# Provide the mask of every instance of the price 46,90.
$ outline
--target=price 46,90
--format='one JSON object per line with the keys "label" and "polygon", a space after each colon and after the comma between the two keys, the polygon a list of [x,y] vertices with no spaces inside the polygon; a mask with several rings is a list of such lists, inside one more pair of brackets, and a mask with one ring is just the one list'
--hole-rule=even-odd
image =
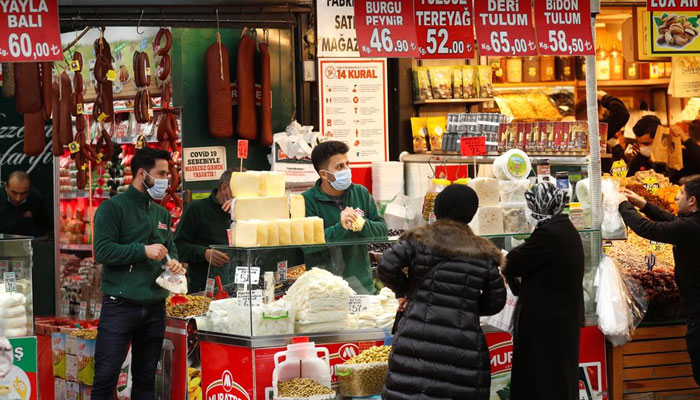
{"label": "price 46,90", "polygon": [[567,52],[570,54],[583,52],[585,50],[584,45],[584,41],[579,38],[573,38],[568,44],[566,33],[562,30],[548,30],[549,43],[549,47],[551,51],[556,52]]}
{"label": "price 46,90", "polygon": [[48,43],[36,43],[33,47],[30,35],[27,33],[23,33],[19,35],[13,32],[9,37],[8,43],[10,55],[13,57],[23,57],[27,58],[32,57],[35,59],[38,57],[45,57],[51,55],[51,49]]}
{"label": "price 46,90", "polygon": [[[451,45],[447,46],[449,39],[448,29],[442,28],[440,29],[428,29],[426,35],[426,40],[428,44],[425,50],[426,50],[428,54],[462,54],[465,50],[465,41],[457,40],[452,41]],[[438,46],[438,38],[440,42]]]}
{"label": "price 46,90", "polygon": [[391,32],[389,28],[382,28],[380,33],[380,28],[374,28],[370,38],[370,46],[380,52],[386,52],[388,53],[393,52],[402,53],[410,51],[408,40],[403,39],[399,39],[394,42],[391,37]]}

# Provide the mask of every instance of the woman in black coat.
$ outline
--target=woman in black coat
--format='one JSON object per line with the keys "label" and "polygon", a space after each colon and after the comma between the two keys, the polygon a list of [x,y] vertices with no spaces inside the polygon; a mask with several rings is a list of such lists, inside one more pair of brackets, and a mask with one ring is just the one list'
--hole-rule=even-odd
{"label": "woman in black coat", "polygon": [[[511,390],[511,400],[573,400],[579,398],[579,349],[580,331],[584,318],[583,290],[584,252],[580,235],[567,216],[561,214],[567,202],[567,194],[550,183],[539,183],[526,193],[528,219],[537,227],[525,243],[508,252],[504,274],[514,294],[519,295],[514,315],[513,356]],[[519,285],[515,278],[521,278]]]}
{"label": "woman in black coat", "polygon": [[487,240],[474,235],[468,225],[478,208],[478,198],[472,189],[463,185],[452,185],[439,194],[435,203],[436,222],[406,232],[397,244],[385,252],[379,266],[379,278],[400,297],[405,312],[399,323],[389,363],[389,371],[382,398],[386,400],[428,400],[432,399],[477,400],[489,400],[491,373],[488,347],[479,322],[479,315],[494,315],[503,308],[506,300],[505,285],[499,273],[502,257],[500,250]]}

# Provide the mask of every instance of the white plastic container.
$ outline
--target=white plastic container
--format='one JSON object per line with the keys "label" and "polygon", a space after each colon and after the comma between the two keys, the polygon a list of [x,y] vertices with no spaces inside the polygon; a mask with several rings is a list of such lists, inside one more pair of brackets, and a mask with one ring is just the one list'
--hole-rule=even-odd
{"label": "white plastic container", "polygon": [[503,154],[495,159],[493,165],[493,171],[495,176],[500,180],[519,180],[527,178],[531,171],[531,162],[528,155],[524,151],[517,149],[512,149]]}
{"label": "white plastic container", "polygon": [[504,232],[509,234],[528,233],[532,232],[532,228],[527,220],[525,211],[527,207],[525,203],[502,203],[501,205],[503,212],[503,228]]}
{"label": "white plastic container", "polygon": [[278,397],[278,382],[283,382],[297,378],[309,378],[314,380],[324,386],[331,387],[331,378],[329,362],[329,353],[327,348],[323,347],[316,347],[313,342],[289,344],[286,351],[275,353],[274,358],[275,368],[273,372],[273,380],[274,396]]}

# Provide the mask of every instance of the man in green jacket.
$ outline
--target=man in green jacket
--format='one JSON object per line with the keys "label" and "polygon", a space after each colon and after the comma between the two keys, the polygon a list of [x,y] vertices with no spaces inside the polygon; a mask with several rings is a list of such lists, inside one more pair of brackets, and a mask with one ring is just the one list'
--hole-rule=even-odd
{"label": "man in green jacket", "polygon": [[230,210],[232,197],[229,185],[233,170],[229,169],[223,173],[220,178],[218,188],[213,189],[209,197],[191,202],[184,211],[175,235],[175,241],[181,261],[188,263],[188,293],[197,293],[205,290],[207,277],[210,264],[218,268],[228,263],[230,257],[225,253],[208,247],[212,245],[228,245],[228,235],[227,231],[231,226]]}
{"label": "man in green jacket", "polygon": [[145,148],[136,152],[131,163],[134,179],[128,191],[102,203],[96,212],[95,221],[94,255],[97,262],[104,264],[102,275],[102,291],[104,295],[95,352],[95,372],[92,400],[112,400],[121,367],[131,343],[132,351],[132,400],[154,399],[155,392],[155,371],[160,355],[165,332],[165,300],[169,292],[155,283],[164,266],[176,274],[184,274],[185,270],[179,262],[170,227],[171,219],[168,211],[152,201],[162,199],[168,186],[168,162],[171,154],[162,150]]}
{"label": "man in green jacket", "polygon": [[[318,216],[324,220],[326,243],[336,242],[386,240],[389,233],[384,219],[379,214],[375,203],[365,186],[352,184],[352,175],[347,155],[349,149],[346,144],[338,141],[327,141],[316,146],[312,153],[312,162],[320,177],[314,187],[303,193],[307,216]],[[321,267],[344,277],[358,294],[373,294],[377,291],[373,282],[367,245],[353,245],[330,249],[319,252],[306,252],[307,267]],[[364,217],[365,223],[359,232],[354,230],[358,216]]]}

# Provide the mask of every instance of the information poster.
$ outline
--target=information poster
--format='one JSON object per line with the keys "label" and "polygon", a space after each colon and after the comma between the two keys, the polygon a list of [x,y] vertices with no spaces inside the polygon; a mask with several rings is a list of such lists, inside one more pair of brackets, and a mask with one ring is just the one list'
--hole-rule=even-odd
{"label": "information poster", "polygon": [[592,35],[590,7],[590,1],[564,0],[535,0],[535,22],[539,51],[540,55],[560,55],[571,56],[594,55],[595,51]]}
{"label": "information poster", "polygon": [[700,54],[700,39],[697,38],[700,34],[700,13],[696,12],[670,12],[653,12],[647,13],[650,17],[649,31],[651,50],[651,55],[686,55]]}
{"label": "information poster", "polygon": [[0,62],[58,61],[62,59],[62,50],[60,38],[57,0],[6,0],[0,2]]}
{"label": "information poster", "polygon": [[425,59],[433,58],[440,59],[462,59],[474,57],[474,32],[471,0],[436,1],[432,0],[415,0],[414,4],[415,12],[415,26],[420,58]]}
{"label": "information poster", "polygon": [[349,0],[317,0],[317,34],[318,38],[317,57],[359,57],[353,1]]}
{"label": "information poster", "polygon": [[319,78],[320,128],[321,135],[325,138],[344,142],[351,148],[348,156],[352,165],[361,165],[388,160],[387,86],[386,81],[386,59],[319,59]]}
{"label": "information poster", "polygon": [[6,399],[36,400],[38,397],[37,374],[37,341],[36,337],[23,337],[21,338],[10,338],[9,341],[12,346],[13,360],[13,364],[9,372],[4,378],[0,379],[0,394],[4,394]]}
{"label": "information poster", "polygon": [[700,56],[689,56],[685,57],[674,57],[673,64],[672,76],[668,91],[669,94],[677,98],[681,98],[700,97]]}
{"label": "information poster", "polygon": [[183,148],[183,166],[184,178],[186,182],[217,180],[227,168],[226,153],[226,148],[222,146],[208,147]]}
{"label": "information poster", "polygon": [[355,0],[356,27],[359,50],[362,57],[416,57],[420,55],[418,48],[414,23],[414,15],[413,0]]}
{"label": "information poster", "polygon": [[481,55],[506,56],[518,56],[537,55],[537,44],[532,17],[532,6],[530,0],[494,0],[490,1],[475,1],[475,16],[476,35]]}

